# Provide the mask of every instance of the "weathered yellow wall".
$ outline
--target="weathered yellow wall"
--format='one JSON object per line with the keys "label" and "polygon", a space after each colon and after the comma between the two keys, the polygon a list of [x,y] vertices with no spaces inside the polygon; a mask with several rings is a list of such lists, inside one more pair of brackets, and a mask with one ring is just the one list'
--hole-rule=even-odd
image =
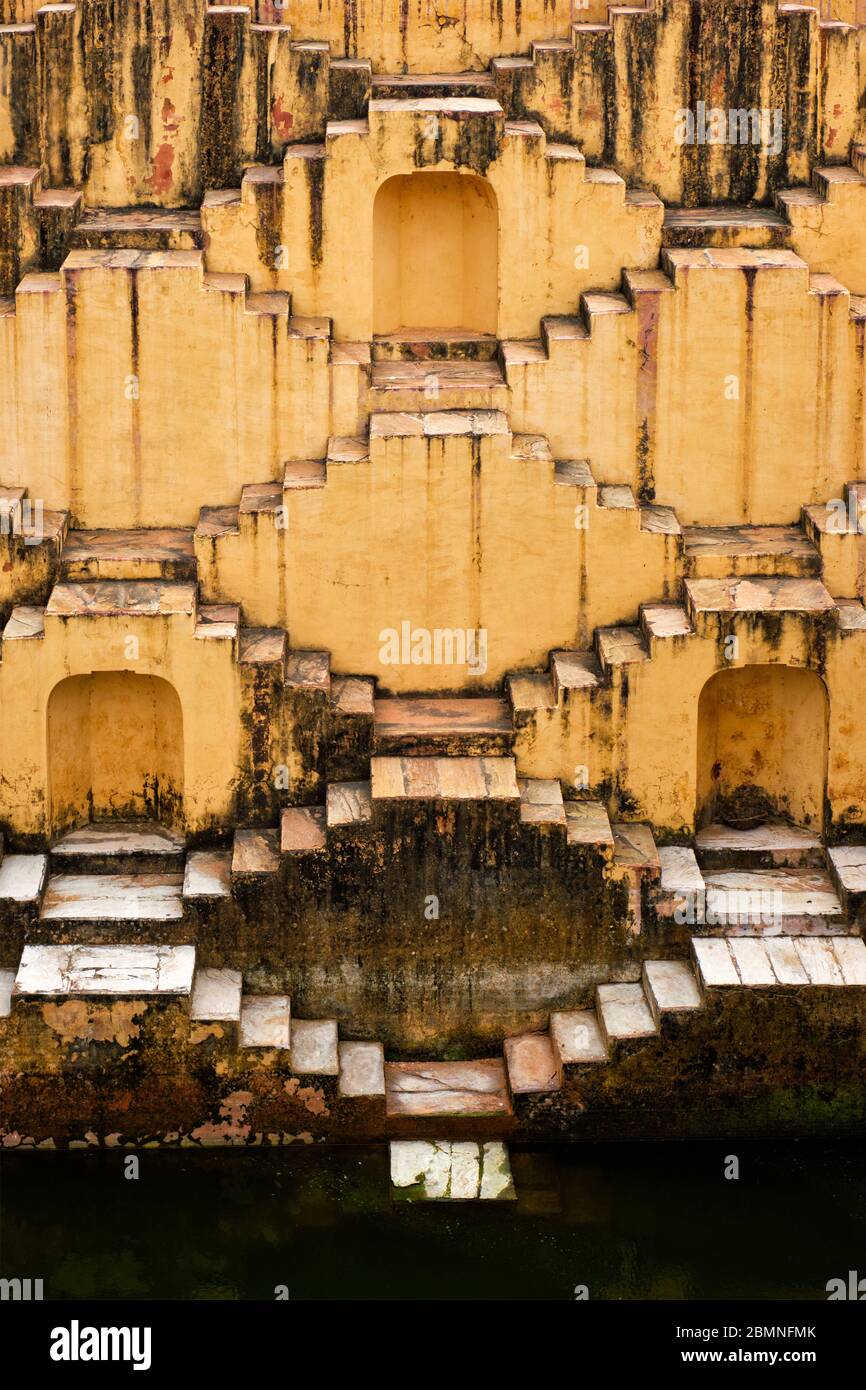
{"label": "weathered yellow wall", "polygon": [[373,213],[374,292],[373,331],[381,334],[404,326],[463,327],[495,334],[497,330],[498,288],[498,223],[495,197],[489,184],[482,179],[454,174],[419,173],[391,178],[377,190]]}
{"label": "weathered yellow wall", "polygon": [[[98,708],[91,707],[90,728],[102,768],[94,789],[101,804],[132,789],[148,755],[142,727],[138,769],[130,760],[135,743],[129,685],[120,704],[115,699],[124,672],[161,680],[172,686],[181,711],[168,696],[153,713],[160,718],[170,711],[166,733],[182,762],[169,760],[165,744],[155,750],[183,798],[184,823],[191,834],[231,820],[241,761],[241,704],[235,645],[231,640],[195,638],[193,615],[180,613],[169,617],[117,616],[45,617],[44,636],[5,637],[0,675],[0,751],[5,769],[1,813],[20,835],[45,835],[53,822],[48,793],[56,797],[55,812],[62,822],[79,811],[92,779],[88,775],[86,749],[74,731],[84,714],[76,699],[85,687],[59,685],[66,679],[100,675]],[[49,703],[57,686],[61,689],[57,735],[72,734],[64,759],[58,759],[56,741],[51,737]]]}
{"label": "weathered yellow wall", "polygon": [[57,831],[85,821],[113,816],[129,819],[156,819],[175,824],[183,824],[183,721],[179,699],[173,688],[164,679],[126,672],[105,672],[71,677],[60,682],[50,694],[47,713],[51,824]]}
{"label": "weathered yellow wall", "polygon": [[698,740],[697,821],[710,822],[718,797],[729,797],[745,784],[757,785],[769,798],[778,814],[790,817],[796,823],[822,828],[827,756],[827,692],[821,680],[814,672],[781,666],[754,666],[723,671],[713,676],[701,692],[698,713]]}

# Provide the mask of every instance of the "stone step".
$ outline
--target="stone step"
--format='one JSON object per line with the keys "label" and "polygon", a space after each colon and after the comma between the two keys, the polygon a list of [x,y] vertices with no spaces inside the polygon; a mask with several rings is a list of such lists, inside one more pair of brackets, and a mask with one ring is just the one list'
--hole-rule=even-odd
{"label": "stone step", "polygon": [[538,711],[555,710],[557,703],[552,677],[547,673],[530,673],[509,674],[506,679],[506,689],[514,720],[517,726],[528,717],[532,718]]}
{"label": "stone step", "polygon": [[738,577],[730,576],[725,578],[685,579],[684,586],[686,605],[691,619],[696,624],[703,615],[713,613],[731,613],[786,612],[815,615],[835,611],[835,602],[820,580],[769,576]]}
{"label": "stone step", "polygon": [[561,697],[568,699],[572,691],[592,691],[601,685],[603,676],[599,658],[595,651],[558,650],[551,653],[550,666],[554,695],[554,703],[558,704]]}
{"label": "stone step", "polygon": [[461,1062],[401,1062],[385,1064],[386,1110],[388,1116],[417,1118],[428,1117],[460,1117],[477,1118],[510,1116],[512,1111],[504,1060],[499,1058]]}
{"label": "stone step", "polygon": [[703,873],[706,886],[706,930],[740,936],[760,936],[772,934],[837,935],[845,919],[844,908],[826,871],[807,868],[775,868],[746,870],[708,870]]}
{"label": "stone step", "polygon": [[614,844],[614,837],[605,804],[599,801],[565,801],[564,806],[566,817],[566,836],[568,845],[576,847],[594,847],[606,855],[612,855]]}
{"label": "stone step", "polygon": [[658,1029],[642,986],[638,983],[601,984],[597,988],[597,1009],[601,1031],[608,1047],[628,1052],[648,1038],[656,1036]]}
{"label": "stone step", "polygon": [[389,1146],[390,1175],[394,1201],[415,1202],[432,1201],[517,1200],[505,1144],[498,1141],[482,1143],[471,1140],[429,1139],[393,1140]]}
{"label": "stone step", "polygon": [[490,801],[518,803],[520,798],[514,757],[433,757],[421,758],[374,756],[371,760],[371,789],[373,802],[398,801],[439,801],[443,802]]}
{"label": "stone step", "polygon": [[595,634],[596,651],[601,670],[605,678],[609,680],[624,667],[632,664],[641,663],[650,659],[650,654],[645,642],[643,631],[640,627],[624,626],[611,628],[597,628]]}
{"label": "stone step", "polygon": [[866,846],[845,845],[832,847],[827,851],[827,855],[831,876],[847,915],[853,920],[860,917],[866,896]]}
{"label": "stone step", "polygon": [[643,972],[643,990],[657,1028],[662,1029],[667,1014],[678,1014],[690,1012],[701,1007],[703,998],[692,966],[688,962],[665,960],[644,961]]}
{"label": "stone step", "polygon": [[194,250],[205,247],[205,238],[198,209],[138,208],[111,208],[91,207],[83,211],[71,235],[70,249],[82,249]]}
{"label": "stone step", "polygon": [[372,346],[372,360],[377,361],[414,361],[427,363],[455,359],[491,361],[497,358],[500,343],[495,335],[460,327],[448,328],[420,328],[400,328],[388,333],[374,335]]}
{"label": "stone step", "polygon": [[596,1065],[608,1060],[608,1046],[601,1028],[597,1011],[593,1010],[557,1011],[550,1015],[550,1036],[564,1075],[568,1075],[570,1068],[577,1068],[587,1065]]}
{"label": "stone step", "polygon": [[520,794],[520,820],[523,825],[560,827],[564,832],[568,829],[561,785],[557,779],[534,779],[518,778],[518,786]]}
{"label": "stone step", "polygon": [[374,707],[374,748],[376,752],[431,756],[438,753],[458,755],[503,754],[509,751],[513,741],[511,712],[505,700],[485,697],[461,698],[399,697],[375,699]]}
{"label": "stone step", "polygon": [[288,654],[288,636],[283,628],[245,628],[241,627],[238,632],[238,664],[244,666],[268,667],[275,671],[280,681],[285,677]]}
{"label": "stone step", "polygon": [[821,572],[821,555],[800,526],[779,526],[750,527],[683,527],[684,575],[689,578],[720,579],[761,575],[797,578],[817,578]]}
{"label": "stone step", "polygon": [[278,873],[280,866],[280,831],[273,829],[244,828],[236,830],[234,834],[231,867],[232,880],[259,881]]}
{"label": "stone step", "polygon": [[233,969],[198,966],[195,971],[190,1008],[191,1021],[202,1021],[240,1023],[242,990],[242,976],[240,971]]}
{"label": "stone step", "polygon": [[656,654],[656,644],[694,636],[694,630],[685,609],[681,605],[673,603],[662,603],[658,604],[642,604],[640,608],[640,627],[651,658]]}
{"label": "stone step", "polygon": [[705,884],[694,851],[688,846],[661,846],[657,850],[660,867],[660,877],[656,897],[656,913],[661,918],[671,918],[676,914],[680,920],[687,920],[679,914],[695,912],[704,892]]}
{"label": "stone step", "polygon": [[512,1096],[536,1093],[548,1093],[560,1090],[562,1080],[560,1055],[548,1033],[533,1032],[504,1039],[504,1052],[509,1084]]}
{"label": "stone step", "polygon": [[730,204],[685,208],[666,207],[663,225],[663,245],[667,247],[747,247],[751,248],[784,247],[789,245],[791,229],[786,219],[772,210]]}
{"label": "stone step", "polygon": [[373,74],[370,93],[374,99],[404,100],[431,97],[459,97],[496,98],[496,84],[493,75],[487,71],[466,71],[450,73],[425,73]]}
{"label": "stone step", "polygon": [[339,1043],[339,1069],[338,1092],[341,1097],[360,1101],[385,1102],[385,1069],[383,1044],[377,1042],[347,1041]]}
{"label": "stone step", "polygon": [[376,361],[372,364],[368,406],[369,412],[409,411],[433,412],[451,410],[504,410],[508,408],[509,394],[500,364],[496,361],[447,359],[428,362],[403,361]]}
{"label": "stone step", "polygon": [[184,869],[185,837],[153,822],[104,821],[90,823],[64,835],[50,848],[51,867],[55,872],[91,875],[97,874],[180,873]]}
{"label": "stone step", "polygon": [[633,870],[645,874],[651,879],[659,878],[660,871],[660,859],[650,824],[616,822],[611,825],[614,843],[613,864],[621,870]]}
{"label": "stone step", "polygon": [[817,985],[866,987],[866,945],[860,937],[837,937],[772,936],[764,938],[692,938],[691,951],[700,985],[704,991],[746,986],[752,988],[800,987]]}
{"label": "stone step", "polygon": [[240,606],[229,604],[215,604],[211,605],[198,605],[194,635],[197,640],[224,640],[233,642],[237,640],[240,622]]}
{"label": "stone step", "polygon": [[232,853],[225,851],[195,851],[187,855],[183,883],[183,901],[202,902],[231,899],[231,871]]}
{"label": "stone step", "polygon": [[134,944],[130,945],[89,944],[85,945],[25,944],[12,989],[13,1000],[34,997],[149,997],[172,996],[189,997],[192,992],[195,967],[195,947],[189,944],[173,945]]}
{"label": "stone step", "polygon": [[92,618],[125,616],[134,617],[156,617],[195,613],[196,587],[193,583],[156,580],[101,580],[89,582],[59,582],[54,586],[45,610],[46,617],[69,617]]}
{"label": "stone step", "polygon": [[327,840],[327,812],[324,806],[316,807],[293,807],[284,809],[281,814],[280,833],[280,853],[292,857],[318,853],[326,850]]}
{"label": "stone step", "polygon": [[0,905],[8,905],[11,909],[37,906],[41,903],[48,874],[48,856],[44,854],[13,854],[4,855],[0,867]]}
{"label": "stone step", "polygon": [[330,782],[326,794],[326,823],[328,833],[343,838],[352,837],[367,830],[372,822],[373,807],[370,782],[363,781]]}
{"label": "stone step", "polygon": [[189,926],[184,923],[182,890],[184,877],[179,873],[145,873],[123,874],[102,872],[97,874],[61,873],[49,877],[39,914],[39,923],[25,930],[25,939],[38,941],[125,944],[142,935],[148,943],[158,944],[178,942],[188,938]]}
{"label": "stone step", "polygon": [[340,1069],[338,1047],[338,1026],[336,1020],[305,1020],[293,1019],[291,1023],[291,1036],[290,1047],[292,1072],[297,1075],[314,1075],[320,1077],[337,1077]]}
{"label": "stone step", "polygon": [[695,837],[698,861],[704,869],[730,869],[823,867],[825,863],[825,851],[819,835],[805,827],[793,826],[781,821],[770,821],[750,829],[737,829],[723,824],[713,823],[698,831]]}
{"label": "stone step", "polygon": [[263,996],[255,995],[243,995],[241,1000],[239,1042],[240,1048],[263,1048],[288,1051],[291,1045],[291,1005],[288,996],[276,995]]}
{"label": "stone step", "polygon": [[61,557],[61,577],[71,581],[145,579],[194,580],[196,576],[196,562],[192,529],[133,529],[129,530],[70,530],[66,536]]}
{"label": "stone step", "polygon": [[[380,441],[401,438],[444,438],[455,436],[476,439],[495,437],[510,438],[507,414],[502,410],[450,410],[436,409],[405,411],[393,410],[371,414],[369,426],[369,449],[375,448]],[[360,441],[353,440],[348,443],[353,462]],[[329,464],[331,457],[331,448],[329,444]]]}

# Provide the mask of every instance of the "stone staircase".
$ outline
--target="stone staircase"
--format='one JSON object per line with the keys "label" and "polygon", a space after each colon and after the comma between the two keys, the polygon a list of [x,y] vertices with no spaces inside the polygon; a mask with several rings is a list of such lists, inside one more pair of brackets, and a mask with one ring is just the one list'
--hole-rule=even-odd
{"label": "stone staircase", "polygon": [[[240,972],[198,966],[194,945],[27,944],[16,967],[0,970],[0,1036],[16,1042],[25,1067],[54,1029],[69,1030],[95,1049],[86,1066],[100,1066],[99,1049],[111,1048],[113,1032],[134,1040],[137,1048],[155,1045],[167,1025],[200,1060],[234,1079],[269,1072],[282,1079],[290,1096],[300,1082],[312,1089],[300,1093],[311,1116],[354,1111],[358,1123],[376,1134],[430,1136],[445,1124],[452,1134],[501,1134],[532,1123],[537,1108],[559,1103],[580,1110],[608,1073],[612,1081],[640,1053],[660,1059],[697,1020],[712,1034],[733,1004],[751,996],[765,1008],[784,997],[807,1000],[813,991],[866,990],[866,946],[861,939],[844,937],[813,938],[784,936],[768,938],[692,938],[688,960],[645,960],[639,980],[598,984],[593,1007],[553,1012],[548,1030],[507,1037],[502,1056],[473,1061],[384,1061],[381,1043],[340,1040],[337,1021],[294,1019],[288,996],[243,994]],[[199,1126],[188,1142],[214,1144],[254,1142],[228,1097],[219,1109],[226,1122]],[[64,1015],[63,1010],[84,1005],[86,1015]]]}

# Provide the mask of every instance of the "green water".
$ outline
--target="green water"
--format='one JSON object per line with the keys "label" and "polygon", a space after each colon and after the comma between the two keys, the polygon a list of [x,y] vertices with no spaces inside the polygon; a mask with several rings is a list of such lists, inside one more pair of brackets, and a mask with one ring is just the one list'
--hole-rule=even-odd
{"label": "green water", "polygon": [[[124,1152],[25,1153],[3,1156],[0,1275],[45,1279],[45,1298],[271,1300],[278,1285],[287,1286],[291,1299],[573,1299],[576,1285],[587,1285],[591,1299],[826,1299],[826,1283],[866,1260],[866,1164],[862,1145],[804,1143],[592,1146],[511,1152],[519,1200],[510,1204],[392,1204],[386,1148],[336,1150],[142,1151],[138,1181],[123,1178]],[[724,1179],[725,1156],[734,1152],[740,1158],[740,1180]]]}

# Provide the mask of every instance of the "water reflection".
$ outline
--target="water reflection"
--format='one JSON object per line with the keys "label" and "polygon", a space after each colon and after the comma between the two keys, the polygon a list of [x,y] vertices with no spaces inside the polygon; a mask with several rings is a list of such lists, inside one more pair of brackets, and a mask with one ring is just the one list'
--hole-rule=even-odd
{"label": "water reflection", "polygon": [[[201,1151],[143,1151],[138,1181],[123,1178],[123,1152],[32,1153],[4,1155],[0,1271],[5,1277],[43,1277],[47,1298],[273,1299],[276,1286],[287,1285],[291,1299],[570,1299],[585,1284],[592,1299],[824,1298],[826,1281],[854,1266],[866,1245],[866,1179],[862,1148],[852,1144],[739,1145],[602,1146],[511,1151],[518,1201],[510,1204],[392,1204],[386,1149]],[[741,1157],[740,1181],[724,1180],[724,1157],[733,1147]]]}

